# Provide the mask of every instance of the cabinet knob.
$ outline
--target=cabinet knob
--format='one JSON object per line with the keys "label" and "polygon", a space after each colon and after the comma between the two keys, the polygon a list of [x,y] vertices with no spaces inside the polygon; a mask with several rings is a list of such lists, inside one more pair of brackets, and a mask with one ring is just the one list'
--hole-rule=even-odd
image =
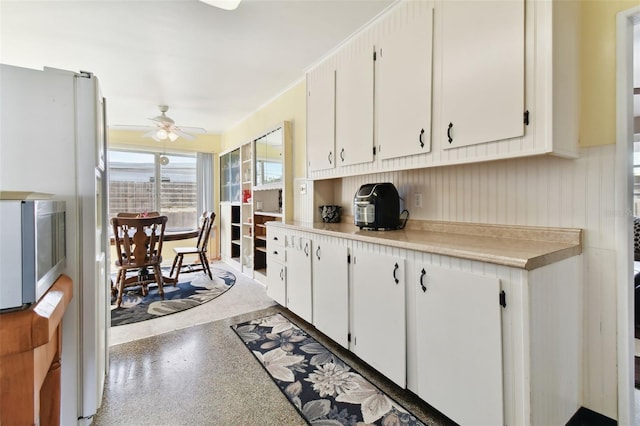
{"label": "cabinet knob", "polygon": [[420,284],[423,292],[426,292],[427,289],[425,285],[423,280],[426,274],[426,272],[424,268],[421,271],[420,280]]}
{"label": "cabinet knob", "polygon": [[393,277],[396,284],[400,283],[399,282],[399,280],[396,276],[396,272],[399,268],[398,262],[397,264],[396,262],[394,268],[393,273]]}
{"label": "cabinet knob", "polygon": [[425,129],[421,129],[419,136],[419,141],[421,148],[424,148],[424,144],[423,137],[425,131],[423,130]]}

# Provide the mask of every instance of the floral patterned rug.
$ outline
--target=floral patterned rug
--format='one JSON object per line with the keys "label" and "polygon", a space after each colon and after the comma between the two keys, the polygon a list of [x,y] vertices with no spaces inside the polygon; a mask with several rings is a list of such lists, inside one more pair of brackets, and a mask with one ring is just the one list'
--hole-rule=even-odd
{"label": "floral patterned rug", "polygon": [[358,373],[338,357],[281,314],[270,316],[235,325],[232,328],[262,365],[285,395],[310,425],[332,426],[369,424],[385,426],[392,425],[424,425],[422,422]]}
{"label": "floral patterned rug", "polygon": [[204,272],[180,274],[178,286],[164,285],[164,300],[160,298],[157,288],[153,283],[149,288],[147,296],[142,296],[139,287],[126,287],[121,307],[116,309],[114,297],[111,302],[111,325],[115,326],[133,323],[171,314],[189,309],[207,302],[223,294],[235,284],[236,278],[233,273],[219,268],[210,268],[214,279],[210,280]]}

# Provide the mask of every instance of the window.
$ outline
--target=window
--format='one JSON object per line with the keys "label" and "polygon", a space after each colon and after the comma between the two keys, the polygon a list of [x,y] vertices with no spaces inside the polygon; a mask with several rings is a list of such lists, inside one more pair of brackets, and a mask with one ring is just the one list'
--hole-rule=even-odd
{"label": "window", "polygon": [[[120,212],[129,212],[140,213],[150,211],[157,211],[168,217],[167,229],[174,231],[195,229],[198,225],[198,204],[197,159],[195,154],[165,154],[118,150],[109,150],[109,217],[113,217]],[[165,157],[169,162],[162,165],[160,160]]]}

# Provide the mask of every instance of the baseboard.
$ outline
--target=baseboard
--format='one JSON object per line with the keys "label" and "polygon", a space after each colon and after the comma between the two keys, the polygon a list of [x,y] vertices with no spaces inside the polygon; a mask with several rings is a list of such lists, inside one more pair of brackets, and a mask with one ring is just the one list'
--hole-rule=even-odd
{"label": "baseboard", "polygon": [[610,418],[601,414],[591,410],[584,407],[580,407],[580,408],[569,421],[565,426],[610,426],[617,425],[617,421]]}

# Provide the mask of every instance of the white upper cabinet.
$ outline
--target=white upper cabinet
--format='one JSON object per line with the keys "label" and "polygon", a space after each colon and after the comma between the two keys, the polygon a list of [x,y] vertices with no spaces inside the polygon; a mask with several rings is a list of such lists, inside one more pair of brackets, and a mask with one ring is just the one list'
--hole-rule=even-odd
{"label": "white upper cabinet", "polygon": [[408,2],[383,20],[380,24],[380,40],[377,46],[376,71],[376,100],[377,142],[379,158],[384,159],[427,153],[431,150],[432,49],[433,41],[433,2],[429,1]]}
{"label": "white upper cabinet", "polygon": [[374,47],[365,34],[344,47],[336,58],[335,132],[337,162],[338,166],[345,166],[373,161],[374,157],[373,153],[374,143],[373,135],[374,117]]}
{"label": "white upper cabinet", "polygon": [[[337,73],[335,106],[336,158],[340,167],[309,168],[309,179],[323,179],[548,154],[569,158],[578,158],[579,96],[579,2],[558,0],[401,0],[328,59],[309,72],[309,79],[333,61]],[[315,157],[327,157],[326,149],[316,154],[315,137],[310,133],[308,151]],[[376,50],[373,90],[370,83],[370,51],[374,46]],[[372,127],[376,153],[369,152]],[[362,158],[350,151],[356,146],[367,156]],[[334,110],[329,106],[322,114],[327,120]],[[369,100],[371,93],[374,99],[372,116]],[[309,116],[308,122],[316,122],[320,118]]]}
{"label": "white upper cabinet", "polygon": [[496,1],[444,1],[441,5],[442,31],[441,35],[442,51],[442,118],[441,134],[437,136],[446,140],[440,145],[445,149],[519,137],[524,134],[525,88],[525,13],[524,0],[500,0]]}
{"label": "white upper cabinet", "polygon": [[307,148],[308,168],[309,172],[330,169],[335,167],[335,106],[335,70],[334,61],[329,60],[307,74]]}

